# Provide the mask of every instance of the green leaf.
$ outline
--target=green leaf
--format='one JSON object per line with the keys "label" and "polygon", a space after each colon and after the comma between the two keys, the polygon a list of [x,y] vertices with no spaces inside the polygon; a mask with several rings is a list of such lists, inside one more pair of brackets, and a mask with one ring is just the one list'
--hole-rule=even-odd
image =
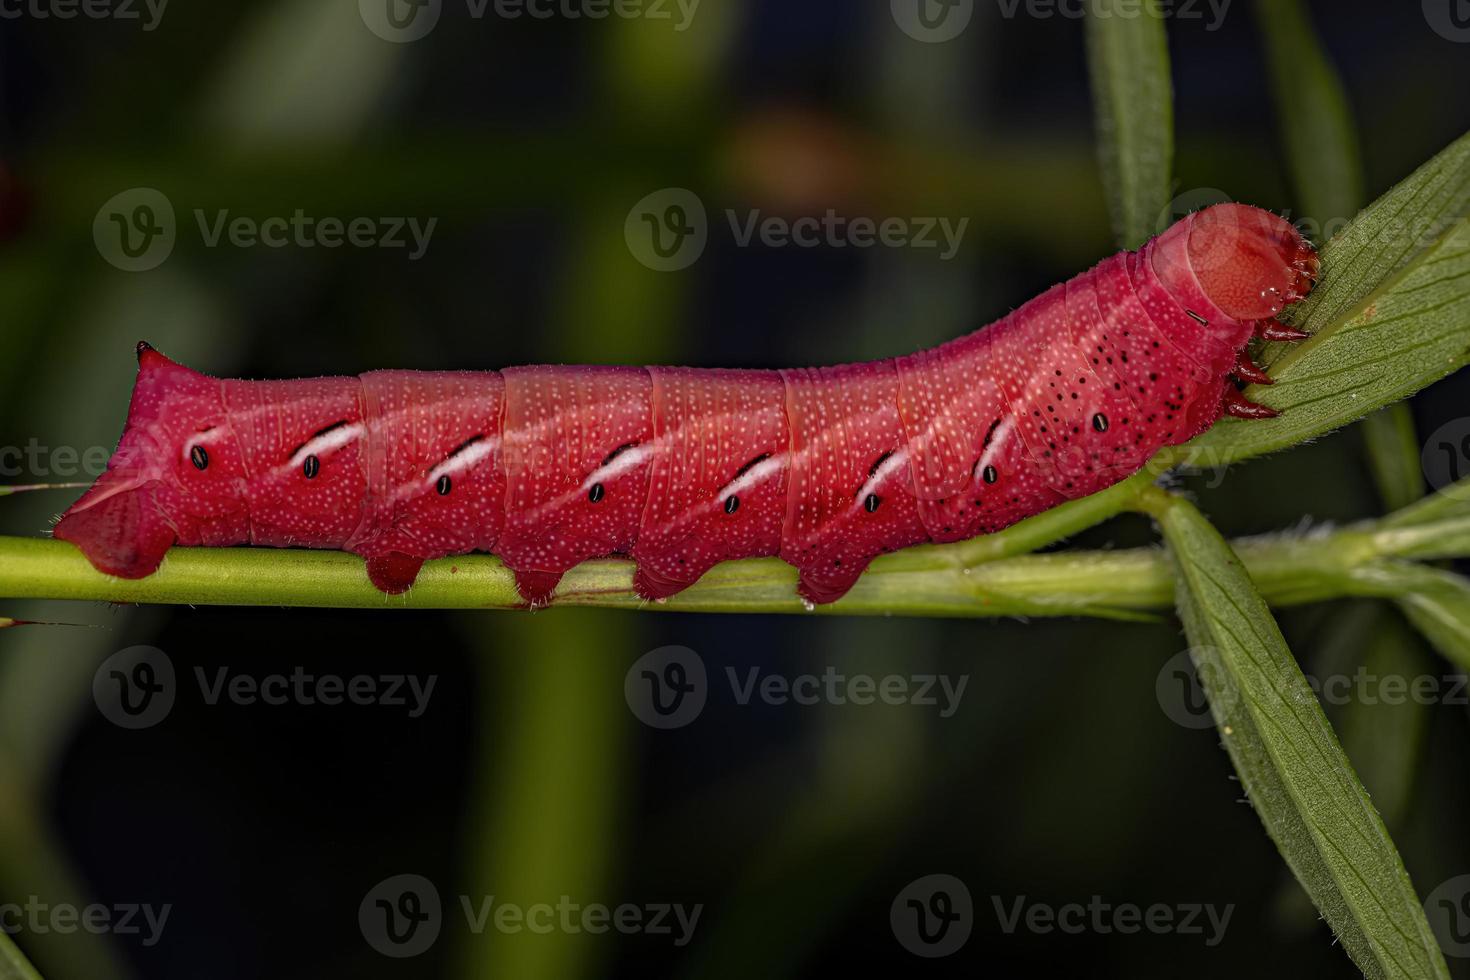
{"label": "green leaf", "polygon": [[1418,390],[1470,362],[1470,147],[1467,133],[1360,214],[1342,234],[1322,248],[1321,280],[1308,298],[1292,311],[1291,321],[1314,334],[1309,340],[1293,345],[1277,345],[1272,367],[1275,386],[1248,388],[1248,397],[1282,411],[1279,417],[1263,421],[1223,420],[1196,440],[1165,457],[1223,464],[1278,450],[1324,434]]}
{"label": "green leaf", "polygon": [[[1345,750],[1388,826],[1401,830],[1405,819],[1429,721],[1429,704],[1412,694],[1411,685],[1438,669],[1425,644],[1404,619],[1383,603],[1358,601],[1335,622],[1319,643],[1313,666],[1318,690],[1328,694],[1326,710]],[[1386,686],[1402,682],[1402,697]],[[1365,689],[1358,684],[1361,678],[1379,686]]]}
{"label": "green leaf", "polygon": [[1470,548],[1470,477],[1444,488],[1378,521],[1372,533],[1375,556],[1429,561],[1462,557],[1466,553],[1461,549]]}
{"label": "green leaf", "polygon": [[1448,970],[1393,842],[1346,757],[1261,596],[1230,547],[1193,506],[1177,498],[1154,507],[1177,570],[1177,601],[1222,740],[1257,812],[1288,863],[1359,968],[1367,977],[1449,978]]}
{"label": "green leaf", "polygon": [[14,944],[10,937],[0,930],[0,980],[41,980],[41,976]]}
{"label": "green leaf", "polygon": [[1405,561],[1385,560],[1353,568],[1346,573],[1358,594],[1383,597],[1394,601],[1416,629],[1444,656],[1462,669],[1470,670],[1470,580],[1450,571]]}
{"label": "green leaf", "polygon": [[1366,417],[1362,425],[1371,470],[1380,498],[1389,510],[1397,510],[1407,506],[1423,496],[1424,482],[1419,443],[1412,414],[1407,404],[1398,401]]}
{"label": "green leaf", "polygon": [[1256,0],[1255,9],[1264,40],[1279,124],[1297,201],[1316,229],[1329,228],[1357,213],[1362,203],[1362,170],[1357,132],[1341,81],[1317,37],[1301,0]]}
{"label": "green leaf", "polygon": [[1164,19],[1156,0],[1097,0],[1086,19],[1086,39],[1102,177],[1113,227],[1123,248],[1137,248],[1158,231],[1157,222],[1169,203],[1173,145],[1172,91]]}

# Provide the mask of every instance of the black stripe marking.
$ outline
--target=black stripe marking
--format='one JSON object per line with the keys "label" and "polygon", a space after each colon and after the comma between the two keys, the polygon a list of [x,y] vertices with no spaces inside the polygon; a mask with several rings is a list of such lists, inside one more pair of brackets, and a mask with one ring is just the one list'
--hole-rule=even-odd
{"label": "black stripe marking", "polygon": [[880,455],[873,463],[870,468],[869,475],[870,478],[874,476],[885,461],[886,462],[893,454],[895,450],[889,450]]}

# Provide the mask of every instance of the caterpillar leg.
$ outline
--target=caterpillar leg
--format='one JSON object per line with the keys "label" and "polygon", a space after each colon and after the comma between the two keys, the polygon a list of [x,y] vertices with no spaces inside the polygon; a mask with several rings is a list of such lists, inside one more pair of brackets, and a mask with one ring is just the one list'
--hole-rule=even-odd
{"label": "caterpillar leg", "polygon": [[1232,373],[1234,377],[1242,381],[1253,384],[1272,385],[1276,380],[1252,360],[1248,352],[1242,349]]}
{"label": "caterpillar leg", "polygon": [[[1275,417],[1280,413],[1276,410],[1251,401],[1233,386],[1227,386],[1224,395],[1223,408],[1225,413],[1233,417],[1247,419],[1263,419]],[[1287,342],[1299,342],[1311,336],[1307,332],[1273,319],[1263,319],[1256,322],[1253,335],[1266,341]],[[1247,351],[1241,350],[1231,374],[1237,379],[1252,384],[1270,385],[1275,383],[1275,379],[1254,362]]]}
{"label": "caterpillar leg", "polygon": [[368,575],[374,586],[385,593],[395,595],[404,593],[411,587],[426,559],[398,551],[390,551],[368,556],[366,562]]}
{"label": "caterpillar leg", "polygon": [[1264,319],[1256,322],[1254,333],[1257,338],[1273,342],[1295,342],[1308,339],[1311,335],[1306,332],[1273,319]]}
{"label": "caterpillar leg", "polygon": [[108,473],[65,513],[53,531],[54,537],[76,544],[99,571],[124,578],[139,578],[150,574],[158,568],[166,552],[176,542],[177,534],[156,502],[152,484],[137,486]]}
{"label": "caterpillar leg", "polygon": [[521,597],[533,608],[538,608],[549,604],[564,572],[553,572],[533,570],[513,570],[517,590]]}
{"label": "caterpillar leg", "polygon": [[799,571],[797,592],[803,599],[816,604],[824,604],[836,601],[849,591],[867,568],[874,556],[869,555],[844,560],[837,557],[819,566],[802,567]]}
{"label": "caterpillar leg", "polygon": [[1245,419],[1266,419],[1275,417],[1280,414],[1278,410],[1248,400],[1239,390],[1232,386],[1227,386],[1225,390],[1224,403],[1224,412],[1233,417]]}

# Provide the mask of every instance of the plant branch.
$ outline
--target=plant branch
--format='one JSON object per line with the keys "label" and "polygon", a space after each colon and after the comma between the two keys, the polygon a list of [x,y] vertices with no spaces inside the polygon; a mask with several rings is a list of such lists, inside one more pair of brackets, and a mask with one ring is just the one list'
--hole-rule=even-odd
{"label": "plant branch", "polygon": [[[1128,509],[1149,512],[1168,496],[1148,483],[1130,483],[1018,524],[987,549],[975,549],[975,542],[915,548],[877,559],[846,598],[815,611],[826,614],[982,617],[1083,615],[1117,619],[1152,618],[1173,606],[1173,582],[1168,564],[1157,548],[1019,555],[1013,549],[1035,548],[1109,512]],[[426,563],[415,587],[403,596],[385,596],[369,583],[360,558],[335,551],[175,548],[154,576],[126,581],[97,573],[72,545],[52,540],[0,536],[0,594],[11,597],[175,604],[294,606],[357,608],[522,608],[511,572],[494,557],[474,554]],[[1421,504],[1386,519],[1332,531],[1245,539],[1232,543],[1263,595],[1274,605],[1293,605],[1361,592],[1356,570],[1380,566],[1385,559],[1470,557],[1470,509],[1458,495],[1435,508]],[[589,561],[569,571],[557,593],[555,604],[669,611],[804,613],[808,608],[794,595],[795,571],[777,559],[751,559],[718,565],[686,591],[663,603],[643,602],[631,591],[633,564],[616,560]]]}

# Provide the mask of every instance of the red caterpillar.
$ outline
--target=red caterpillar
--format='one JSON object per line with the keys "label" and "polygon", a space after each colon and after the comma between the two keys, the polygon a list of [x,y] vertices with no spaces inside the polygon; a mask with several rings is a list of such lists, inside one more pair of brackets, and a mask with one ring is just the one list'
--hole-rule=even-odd
{"label": "red caterpillar", "polygon": [[1190,215],[1135,253],[1122,252],[1040,296],[993,325],[929,351],[879,362],[781,371],[611,367],[521,367],[498,372],[373,372],[357,377],[252,382],[213,379],[184,368],[140,343],[138,378],[119,449],[96,484],[62,516],[54,534],[79,546],[99,570],[128,578],[153,573],[172,544],[301,546],[345,549],[365,557],[371,582],[387,593],[406,591],[426,559],[475,551],[494,552],[514,571],[520,594],[532,604],[548,601],[564,571],[589,558],[619,554],[637,560],[636,590],[647,599],[673,595],[719,561],[774,554],[800,569],[799,593],[815,603],[838,599],[876,555],[925,541],[954,541],[993,531],[1132,475],[1161,445],[1183,443],[1226,414],[1255,418],[1275,413],[1246,401],[1230,380],[1268,381],[1244,352],[1251,336],[1298,340],[1304,335],[1271,319],[1311,289],[1317,256],[1286,221],[1253,207],[1222,205]]}

